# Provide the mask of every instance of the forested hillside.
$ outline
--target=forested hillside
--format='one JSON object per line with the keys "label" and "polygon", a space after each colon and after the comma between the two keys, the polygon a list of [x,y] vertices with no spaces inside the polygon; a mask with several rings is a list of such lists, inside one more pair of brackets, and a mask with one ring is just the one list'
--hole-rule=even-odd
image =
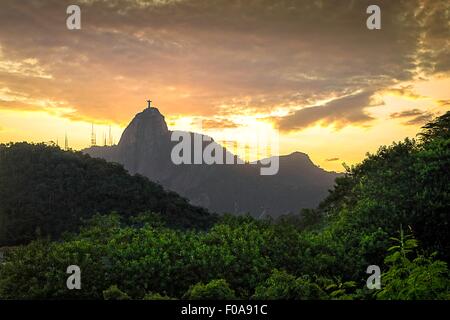
{"label": "forested hillside", "polygon": [[168,225],[182,227],[208,227],[216,218],[202,208],[193,206],[175,193],[166,191],[159,185],[139,175],[132,176],[120,165],[93,158],[80,152],[62,151],[59,147],[42,144],[16,143],[12,144],[0,144],[0,246],[7,245],[22,244],[35,238],[50,236],[57,239],[65,231],[77,231],[83,219],[87,219],[96,213],[102,214],[115,212],[125,216],[130,216],[149,211],[160,214]]}
{"label": "forested hillside", "polygon": [[[165,299],[388,299],[450,299],[449,247],[450,115],[449,112],[424,127],[415,141],[410,139],[388,146],[383,146],[374,154],[368,154],[363,162],[353,167],[348,167],[345,176],[338,179],[328,198],[316,210],[305,210],[299,215],[284,216],[276,220],[259,220],[249,217],[224,216],[208,230],[186,230],[174,229],[168,224],[150,214],[142,214],[127,220],[117,214],[97,215],[77,233],[65,236],[64,241],[53,242],[46,239],[34,241],[28,245],[5,250],[5,261],[0,266],[0,298],[22,298]],[[66,267],[73,264],[81,266],[83,286],[81,290],[67,290],[66,285]],[[366,286],[368,265],[378,265],[382,272],[380,289],[369,290]]]}

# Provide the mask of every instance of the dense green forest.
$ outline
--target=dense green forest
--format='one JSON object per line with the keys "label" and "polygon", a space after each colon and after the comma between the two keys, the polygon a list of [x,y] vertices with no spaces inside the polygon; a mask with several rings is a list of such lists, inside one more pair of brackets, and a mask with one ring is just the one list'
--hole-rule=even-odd
{"label": "dense green forest", "polygon": [[77,231],[83,221],[97,213],[104,214],[115,212],[127,217],[146,211],[160,213],[170,227],[188,228],[193,227],[206,228],[215,222],[216,217],[202,208],[190,205],[187,200],[172,192],[167,192],[159,185],[140,175],[131,176],[121,165],[93,158],[80,152],[62,151],[59,147],[42,144],[15,143],[15,144],[0,144],[0,246],[22,244],[39,237],[49,236],[56,239],[64,232]]}
{"label": "dense green forest", "polygon": [[[4,260],[0,265],[0,298],[41,299],[87,298],[92,299],[450,299],[450,285],[448,265],[450,258],[449,227],[450,112],[423,126],[417,138],[382,147],[359,164],[346,169],[346,174],[336,180],[335,187],[317,209],[303,210],[299,215],[288,215],[275,220],[259,220],[246,216],[237,217],[228,215],[218,218],[198,208],[189,206],[185,200],[165,191],[143,178],[127,176],[121,167],[72,152],[63,152],[54,147],[23,144],[5,145],[0,148],[0,228],[4,243],[16,244],[36,239],[27,244],[3,248]],[[82,271],[82,290],[68,290],[66,286],[68,265],[78,265]],[[366,287],[368,265],[378,265],[382,271],[381,288],[371,290]],[[145,196],[153,196],[152,201],[143,200]]]}

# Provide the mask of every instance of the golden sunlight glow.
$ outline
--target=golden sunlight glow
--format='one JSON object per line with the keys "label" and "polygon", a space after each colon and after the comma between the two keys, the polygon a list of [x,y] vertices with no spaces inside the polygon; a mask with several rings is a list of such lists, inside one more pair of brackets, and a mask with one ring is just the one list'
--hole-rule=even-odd
{"label": "golden sunlight glow", "polygon": [[[90,146],[90,141],[92,124],[88,122],[70,120],[51,113],[40,111],[16,111],[0,110],[0,142],[4,143],[13,141],[18,142],[22,141],[33,142],[49,142],[58,143],[60,147],[64,147],[65,135],[67,134],[69,145],[72,149],[79,150]],[[97,145],[104,145],[106,139],[107,144],[109,140],[109,125],[104,124],[100,125],[95,124],[94,131],[96,135]],[[123,129],[123,128],[112,123],[111,128],[111,133],[114,143],[117,144]]]}
{"label": "golden sunlight glow", "polygon": [[[442,114],[450,108],[442,102],[450,99],[450,91],[444,89],[450,88],[450,78],[440,78],[403,84],[395,88],[409,88],[413,95],[407,90],[402,94],[401,90],[392,89],[380,93],[384,104],[380,106],[366,108],[367,113],[376,119],[366,127],[350,125],[337,131],[333,126],[323,127],[318,124],[298,132],[284,133],[278,136],[273,123],[266,120],[275,115],[282,116],[287,114],[287,109],[279,108],[270,113],[256,113],[252,115],[231,115],[227,118],[219,116],[213,118],[218,122],[225,121],[235,124],[235,127],[216,128],[212,127],[204,128],[202,123],[212,118],[177,115],[165,115],[170,130],[181,130],[202,133],[208,135],[247,161],[252,161],[277,154],[284,155],[298,150],[309,154],[313,162],[328,170],[343,171],[342,163],[353,164],[362,160],[367,152],[375,152],[380,145],[387,144],[409,137],[415,137],[422,124],[406,125],[407,118],[391,118],[392,114],[415,109],[435,115]],[[5,87],[0,89],[0,99],[7,102],[21,101],[33,106],[39,106],[38,110],[18,111],[7,109],[0,109],[0,142],[20,141],[43,142],[53,141],[63,147],[65,136],[67,132],[70,148],[81,149],[90,146],[91,122],[87,119],[71,119],[70,115],[76,113],[76,109],[65,105],[61,102],[50,100],[38,100],[20,96]],[[99,122],[95,126],[97,144],[102,145],[109,140],[109,122]],[[111,123],[111,130],[115,143],[118,143],[125,126]],[[279,141],[279,150],[272,145],[275,136]],[[262,148],[261,141],[272,141]]]}

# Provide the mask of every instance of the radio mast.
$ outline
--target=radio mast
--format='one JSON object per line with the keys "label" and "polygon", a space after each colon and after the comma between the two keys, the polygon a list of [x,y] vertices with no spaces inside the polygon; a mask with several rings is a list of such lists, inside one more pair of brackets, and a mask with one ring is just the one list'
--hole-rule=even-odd
{"label": "radio mast", "polygon": [[96,146],[96,136],[94,130],[94,125],[92,122],[91,138],[91,147]]}
{"label": "radio mast", "polygon": [[69,149],[68,138],[67,133],[65,133],[65,146],[64,150],[68,151],[67,150]]}

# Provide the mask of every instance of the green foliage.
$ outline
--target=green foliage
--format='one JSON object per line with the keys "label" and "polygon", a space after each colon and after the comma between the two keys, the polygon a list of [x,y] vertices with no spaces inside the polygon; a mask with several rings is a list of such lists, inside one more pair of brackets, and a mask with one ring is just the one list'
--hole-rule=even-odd
{"label": "green foliage", "polygon": [[448,112],[443,115],[435,119],[423,126],[422,131],[419,135],[420,139],[425,143],[430,142],[434,140],[441,139],[446,140],[450,139],[450,112]]}
{"label": "green foliage", "polygon": [[317,228],[323,221],[323,216],[321,210],[311,209],[302,209],[300,214],[291,214],[283,215],[277,218],[277,222],[280,224],[286,224],[290,225],[295,226],[296,229],[301,230],[309,230]]}
{"label": "green foliage", "polygon": [[103,298],[106,300],[130,300],[130,297],[124,292],[119,289],[116,285],[112,285],[112,286],[108,288],[109,289],[103,291]]}
{"label": "green foliage", "polygon": [[[386,264],[389,268],[387,272],[382,275],[382,279],[383,285],[381,290],[377,293],[377,297],[381,299],[410,300],[445,299],[450,299],[450,275],[445,262],[435,260],[435,254],[428,257],[423,255],[416,255],[416,250],[418,246],[418,242],[411,234],[405,235],[402,229],[401,229],[399,238],[391,238],[396,244],[388,249],[390,253],[385,259]],[[417,256],[410,260],[413,255]]]}
{"label": "green foliage", "polygon": [[[107,216],[96,216],[76,235],[67,236],[64,242],[48,242],[36,241],[25,247],[18,247],[5,255],[5,264],[0,267],[0,296],[4,298],[39,298],[57,297],[62,298],[102,298],[104,290],[115,284],[134,299],[140,299],[150,292],[162,293],[179,298],[187,291],[192,284],[200,282],[206,283],[214,279],[225,279],[243,296],[252,291],[272,266],[269,257],[264,254],[265,234],[261,234],[260,222],[246,218],[247,223],[237,223],[241,218],[231,219],[215,226],[207,233],[200,231],[184,231],[152,226],[148,223],[130,226],[123,223],[117,214]],[[83,290],[67,290],[65,283],[67,265],[76,264],[81,268],[83,275]],[[36,282],[36,292],[29,290],[29,284]]]}
{"label": "green foliage", "polygon": [[[246,217],[227,217],[207,232],[199,231],[181,231],[148,224],[129,226],[121,222],[120,215],[97,216],[76,235],[69,235],[64,242],[35,241],[28,245],[5,251],[4,263],[0,265],[0,299],[103,299],[114,299],[123,298],[118,289],[132,299],[153,299],[186,298],[190,299],[217,298],[261,299],[347,299],[370,298],[367,292],[361,291],[365,284],[364,278],[352,277],[359,272],[353,269],[358,263],[359,258],[344,254],[341,242],[330,242],[331,233],[326,230],[320,233],[303,232],[292,227],[289,232],[287,226],[263,222]],[[445,263],[420,256],[412,261],[406,260],[415,241],[407,238],[401,247],[393,247],[391,255],[385,261],[390,270],[382,277],[386,293],[380,294],[379,298],[426,298],[425,294],[430,290],[436,294],[428,293],[431,297],[443,298],[448,290],[448,275]],[[80,266],[82,273],[82,290],[67,290],[65,285],[67,277],[65,270],[71,263]],[[287,245],[289,257],[282,254],[282,242]],[[412,289],[413,279],[424,284]],[[282,270],[287,265],[292,271]],[[397,273],[406,275],[399,278]],[[393,294],[401,291],[402,295]],[[345,263],[351,264],[344,268]],[[408,290],[408,296],[403,293]]]}
{"label": "green foliage", "polygon": [[325,292],[307,276],[298,277],[298,278],[285,272],[275,269],[267,280],[256,288],[255,293],[253,296],[254,299],[269,300],[285,299],[308,300],[324,299],[327,297]]}
{"label": "green foliage", "polygon": [[[357,286],[357,282],[351,281],[343,282],[338,279],[336,280],[338,281],[326,285],[325,290],[329,295],[331,299],[338,300],[351,300],[355,297],[353,292]],[[328,282],[327,279],[324,279],[323,282]]]}
{"label": "green foliage", "polygon": [[189,289],[183,297],[183,299],[196,300],[229,300],[236,299],[236,296],[234,290],[230,288],[229,284],[223,279],[216,280],[211,280],[208,284],[198,283],[191,287]]}
{"label": "green foliage", "polygon": [[143,298],[143,300],[177,300],[174,298],[169,297],[166,295],[162,295],[158,293],[147,293]]}
{"label": "green foliage", "polygon": [[[345,176],[337,179],[335,188],[321,205],[320,209],[328,220],[328,227],[337,239],[343,240],[343,245],[348,246],[348,250],[357,251],[362,255],[362,264],[379,264],[384,262],[379,258],[387,247],[387,235],[394,234],[400,224],[411,226],[424,249],[431,252],[436,251],[441,259],[448,261],[450,257],[450,183],[450,145],[449,126],[450,111],[446,114],[425,126],[419,141],[409,139],[392,145],[380,147],[376,154],[369,154],[362,163],[348,169]],[[350,254],[356,257],[356,252]],[[359,239],[366,239],[363,243]]]}

